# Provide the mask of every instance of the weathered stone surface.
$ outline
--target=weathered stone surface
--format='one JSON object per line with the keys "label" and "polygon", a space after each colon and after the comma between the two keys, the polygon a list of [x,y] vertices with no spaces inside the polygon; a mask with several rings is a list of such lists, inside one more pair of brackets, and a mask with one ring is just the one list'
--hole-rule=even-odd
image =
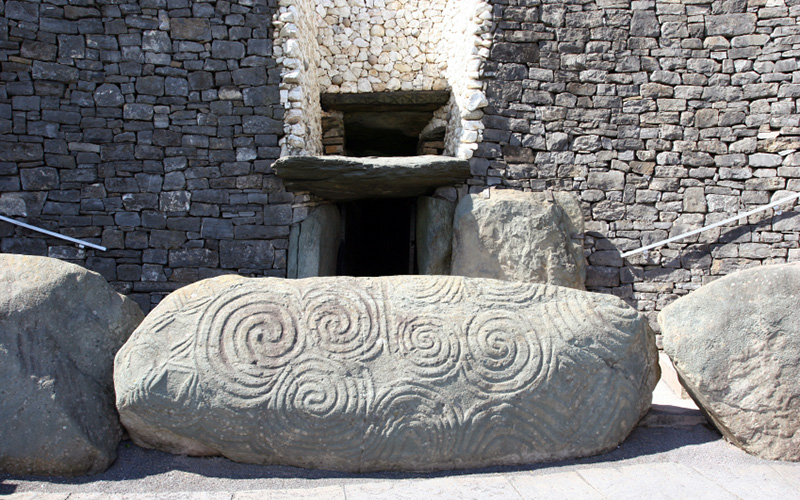
{"label": "weathered stone surface", "polygon": [[386,470],[430,470],[547,461],[599,453],[617,446],[647,410],[658,373],[654,340],[644,317],[617,298],[559,287],[456,277],[313,278],[302,280],[258,279],[225,276],[187,286],[164,299],[119,352],[115,361],[115,382],[121,419],[136,443],[174,453],[225,456],[238,461],[357,471]]}
{"label": "weathered stone surface", "polygon": [[321,205],[314,208],[305,220],[299,224],[292,226],[290,236],[287,277],[292,278],[301,278],[323,276],[335,276],[337,269],[337,259],[340,242],[340,234],[341,218],[338,207],[331,205]]}
{"label": "weathered stone surface", "polygon": [[671,358],[687,390],[718,429],[732,442],[750,453],[764,458],[800,461],[800,306],[800,263],[788,264],[753,268],[726,276],[707,285],[676,301],[661,312],[658,319],[663,334],[664,350]]}
{"label": "weathered stone surface", "polygon": [[13,474],[70,475],[102,472],[113,462],[122,432],[114,406],[112,378],[113,356],[144,317],[134,302],[116,293],[101,276],[78,266],[50,258],[3,254],[0,258],[0,378],[3,382],[0,400],[0,471]]}
{"label": "weathered stone surface", "polygon": [[579,238],[583,232],[583,217],[577,199],[567,192],[552,193],[553,197],[548,199],[549,193],[522,193],[514,190],[492,190],[462,198],[457,207],[454,218],[453,252],[451,274],[456,275],[550,284],[583,289],[585,277],[585,260]]}
{"label": "weathered stone surface", "polygon": [[349,201],[366,198],[412,197],[431,193],[435,188],[460,183],[470,176],[469,164],[467,160],[438,156],[391,157],[298,156],[289,156],[278,159],[273,166],[278,176],[282,178],[287,190],[309,191],[318,196],[335,201]]}
{"label": "weathered stone surface", "polygon": [[455,203],[442,199],[429,197],[421,197],[417,198],[416,227],[417,260],[419,274],[432,275],[449,275],[451,266],[453,223],[455,208]]}

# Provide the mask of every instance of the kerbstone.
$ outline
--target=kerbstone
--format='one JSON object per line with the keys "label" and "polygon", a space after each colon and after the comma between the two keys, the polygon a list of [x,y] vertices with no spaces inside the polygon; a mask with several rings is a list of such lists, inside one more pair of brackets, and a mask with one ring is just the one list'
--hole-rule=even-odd
{"label": "kerbstone", "polygon": [[236,461],[324,468],[349,472],[383,470],[432,470],[538,462],[595,454],[616,447],[647,411],[658,375],[656,347],[645,318],[616,297],[557,287],[456,277],[310,278],[301,280],[259,279],[225,276],[193,284],[169,295],[154,310],[117,355],[114,375],[121,418],[135,443],[174,453],[197,455],[223,455]]}
{"label": "kerbstone", "polygon": [[769,459],[800,461],[800,310],[797,298],[800,294],[800,263],[752,268],[726,276],[706,285],[669,305],[659,315],[665,352],[670,356],[686,388],[714,425],[732,442],[750,453]]}
{"label": "kerbstone", "polygon": [[7,254],[0,257],[0,375],[7,389],[0,392],[0,471],[19,475],[75,475],[102,472],[113,462],[122,432],[114,406],[112,378],[113,356],[144,317],[135,302],[116,293],[101,276],[76,265],[49,258]]}

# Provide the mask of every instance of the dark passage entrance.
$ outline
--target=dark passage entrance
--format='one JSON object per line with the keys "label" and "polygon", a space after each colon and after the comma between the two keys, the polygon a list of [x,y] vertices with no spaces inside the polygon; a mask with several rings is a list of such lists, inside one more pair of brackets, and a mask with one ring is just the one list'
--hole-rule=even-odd
{"label": "dark passage entrance", "polygon": [[380,276],[416,274],[415,221],[416,200],[412,198],[405,199],[385,199],[363,200],[339,204],[344,225],[343,238],[339,253],[337,274],[349,276]]}

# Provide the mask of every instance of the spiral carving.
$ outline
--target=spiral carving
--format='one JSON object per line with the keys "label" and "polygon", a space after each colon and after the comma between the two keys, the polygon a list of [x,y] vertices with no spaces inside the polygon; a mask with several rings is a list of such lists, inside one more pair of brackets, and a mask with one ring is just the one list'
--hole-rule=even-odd
{"label": "spiral carving", "polygon": [[361,448],[357,444],[363,439],[367,408],[374,392],[369,377],[363,373],[354,374],[339,363],[329,358],[302,357],[284,370],[276,384],[273,397],[269,403],[269,419],[266,423],[269,439],[281,453],[291,453],[302,457],[312,453],[320,457],[330,453],[340,457],[358,457]]}
{"label": "spiral carving", "polygon": [[454,304],[463,301],[465,287],[463,278],[456,276],[419,276],[415,280],[405,283],[403,286],[409,297],[416,301],[426,304]]}
{"label": "spiral carving", "polygon": [[303,337],[298,334],[299,302],[292,290],[275,287],[268,291],[238,287],[221,294],[212,302],[200,320],[197,337],[198,366],[209,369],[220,382],[225,391],[241,398],[266,398],[280,369],[292,361],[304,349]]}
{"label": "spiral carving", "polygon": [[437,463],[442,460],[453,459],[464,417],[456,407],[444,399],[434,390],[412,380],[400,380],[396,387],[385,392],[376,400],[372,414],[373,425],[368,429],[364,447],[363,462],[378,467],[383,467],[412,458],[424,457],[427,464]]}
{"label": "spiral carving", "polygon": [[409,318],[400,321],[397,327],[397,336],[398,350],[402,357],[409,361],[411,370],[421,376],[426,377],[444,378],[455,371],[458,365],[461,354],[460,336],[455,326],[436,316],[418,316]]}
{"label": "spiral carving", "polygon": [[380,318],[378,302],[372,297],[364,287],[348,287],[331,284],[316,287],[307,292],[303,299],[307,330],[314,336],[322,349],[348,359],[367,359],[373,356],[379,348],[378,342],[381,330]]}
{"label": "spiral carving", "polygon": [[486,279],[467,282],[470,284],[469,291],[470,296],[479,301],[494,304],[506,304],[510,303],[519,304],[531,304],[540,300],[548,288],[546,285],[504,281]]}
{"label": "spiral carving", "polygon": [[522,317],[509,311],[498,310],[476,314],[467,324],[466,333],[468,352],[466,359],[468,369],[466,371],[467,377],[478,387],[484,391],[492,393],[511,393],[525,388],[535,381],[542,374],[550,349],[543,349],[544,338],[537,340],[535,333],[523,330],[526,325],[530,329],[529,322]]}

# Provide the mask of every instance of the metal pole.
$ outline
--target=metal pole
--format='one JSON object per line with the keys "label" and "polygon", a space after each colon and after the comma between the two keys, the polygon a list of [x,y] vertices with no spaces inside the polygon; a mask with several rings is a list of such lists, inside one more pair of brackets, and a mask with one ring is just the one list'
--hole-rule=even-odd
{"label": "metal pole", "polygon": [[106,247],[98,245],[82,240],[67,236],[41,228],[25,223],[0,215],[0,220],[16,225],[54,237],[69,241],[78,245],[82,248],[86,246],[103,251],[107,251]]}
{"label": "metal pole", "polygon": [[621,254],[622,258],[637,254],[675,241],[704,232],[709,230],[738,220],[768,209],[785,202],[800,198],[800,192],[779,200],[775,201],[771,203],[729,218],[710,225],[675,236],[640,248],[632,251],[626,252]]}

